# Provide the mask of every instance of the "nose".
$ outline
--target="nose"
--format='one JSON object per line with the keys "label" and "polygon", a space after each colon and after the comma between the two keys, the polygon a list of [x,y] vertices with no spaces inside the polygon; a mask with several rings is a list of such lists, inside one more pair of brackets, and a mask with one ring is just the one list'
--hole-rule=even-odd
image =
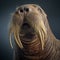
{"label": "nose", "polygon": [[28,7],[24,7],[24,8],[17,9],[22,13],[27,12],[25,13],[29,12],[29,8]]}
{"label": "nose", "polygon": [[25,7],[24,10],[25,12],[29,12],[29,8]]}

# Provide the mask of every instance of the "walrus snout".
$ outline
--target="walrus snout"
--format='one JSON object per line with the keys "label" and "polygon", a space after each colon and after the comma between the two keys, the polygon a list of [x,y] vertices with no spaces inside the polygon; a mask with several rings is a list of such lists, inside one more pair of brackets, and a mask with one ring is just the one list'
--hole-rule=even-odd
{"label": "walrus snout", "polygon": [[30,8],[25,6],[26,7],[19,7],[18,9],[19,13],[28,13],[30,10]]}
{"label": "walrus snout", "polygon": [[21,7],[20,12],[24,13],[25,12],[29,12],[29,8],[25,7],[24,8],[23,10]]}

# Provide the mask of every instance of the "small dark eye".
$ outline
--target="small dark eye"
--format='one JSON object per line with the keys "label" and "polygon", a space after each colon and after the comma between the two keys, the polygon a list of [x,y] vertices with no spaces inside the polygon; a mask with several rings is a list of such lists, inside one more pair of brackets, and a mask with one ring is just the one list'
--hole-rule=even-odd
{"label": "small dark eye", "polygon": [[42,11],[39,7],[38,10],[38,12],[39,10],[41,14],[42,12]]}
{"label": "small dark eye", "polygon": [[17,14],[18,14],[18,11],[14,12]]}

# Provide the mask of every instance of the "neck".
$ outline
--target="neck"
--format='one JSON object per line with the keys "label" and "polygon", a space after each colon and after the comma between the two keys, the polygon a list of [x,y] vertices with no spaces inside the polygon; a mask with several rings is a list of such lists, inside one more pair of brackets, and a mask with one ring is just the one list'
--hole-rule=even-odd
{"label": "neck", "polygon": [[[56,52],[54,48],[54,44],[53,39],[52,41],[50,37],[48,37],[47,41],[46,39],[44,50],[41,49],[41,42],[40,44],[39,39],[35,39],[35,41],[31,44],[27,44],[24,46],[28,48],[24,48],[25,52],[24,50],[25,56],[26,58],[31,59],[38,59],[39,60],[39,59],[43,60],[47,59],[45,60],[49,59],[47,60],[52,59],[53,59],[54,55],[55,57]],[[24,43],[23,42],[23,44],[24,44]]]}
{"label": "neck", "polygon": [[47,38],[45,45],[43,52],[41,56],[41,59],[46,60],[53,59],[56,53],[54,45],[55,45],[54,39],[53,41],[50,36],[49,38],[48,36],[48,40]]}

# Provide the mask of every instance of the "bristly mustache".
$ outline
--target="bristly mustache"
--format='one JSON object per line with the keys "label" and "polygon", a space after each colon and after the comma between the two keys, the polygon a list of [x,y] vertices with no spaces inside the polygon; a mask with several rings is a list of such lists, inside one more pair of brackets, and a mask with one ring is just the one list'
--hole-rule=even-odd
{"label": "bristly mustache", "polygon": [[44,41],[47,37],[47,30],[45,26],[43,21],[43,17],[39,15],[36,14],[32,14],[31,12],[30,17],[28,14],[27,19],[32,27],[33,27],[36,33],[41,41],[42,45],[42,51],[44,48]]}

